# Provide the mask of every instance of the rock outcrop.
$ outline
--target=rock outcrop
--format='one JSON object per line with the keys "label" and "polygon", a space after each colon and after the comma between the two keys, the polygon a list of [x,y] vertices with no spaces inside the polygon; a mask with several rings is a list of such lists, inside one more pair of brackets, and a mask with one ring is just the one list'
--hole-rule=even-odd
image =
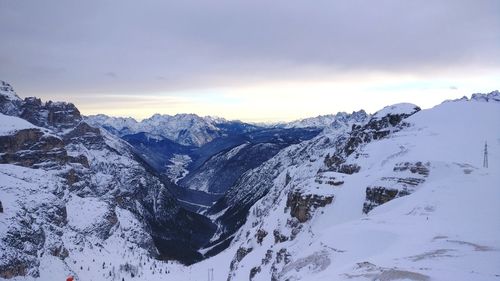
{"label": "rock outcrop", "polygon": [[310,219],[314,210],[320,207],[323,207],[333,202],[334,196],[322,196],[314,194],[303,194],[299,191],[296,191],[289,194],[286,205],[287,208],[290,208],[290,215],[295,218],[301,223],[305,222]]}
{"label": "rock outcrop", "polygon": [[396,198],[411,194],[418,186],[424,182],[430,171],[429,164],[424,164],[421,162],[409,163],[411,162],[405,162],[403,163],[399,163],[393,168],[394,176],[383,177],[371,186],[366,188],[366,198],[363,207],[363,213],[367,214],[374,208],[390,201]]}
{"label": "rock outcrop", "polygon": [[69,156],[65,148],[62,139],[54,135],[45,133],[38,129],[26,129],[18,131],[14,135],[0,136],[0,163],[8,163],[21,166],[34,168],[59,166],[70,163],[78,163],[88,167],[88,160],[83,156],[75,157]]}
{"label": "rock outcrop", "polygon": [[324,160],[326,170],[342,173],[349,174],[357,173],[362,168],[355,164],[346,163],[348,157],[356,151],[360,145],[384,138],[391,134],[400,130],[408,125],[403,120],[421,110],[419,107],[411,104],[399,104],[387,107],[374,114],[370,120],[364,125],[353,125],[352,130],[346,137],[337,139],[336,150],[333,155],[327,155]]}

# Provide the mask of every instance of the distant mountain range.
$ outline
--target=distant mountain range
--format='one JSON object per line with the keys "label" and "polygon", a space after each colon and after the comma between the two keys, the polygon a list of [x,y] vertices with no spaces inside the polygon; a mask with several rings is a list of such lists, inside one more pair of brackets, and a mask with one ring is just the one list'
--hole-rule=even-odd
{"label": "distant mountain range", "polygon": [[201,117],[195,114],[184,114],[168,115],[156,114],[139,122],[130,117],[113,117],[102,114],[86,116],[85,121],[91,125],[96,126],[100,126],[112,133],[121,137],[138,133],[147,133],[150,138],[169,139],[182,145],[191,146],[201,146],[219,137],[249,132],[260,129],[267,128],[304,128],[329,129],[341,125],[349,119],[356,120],[363,120],[367,114],[363,110],[350,114],[343,112],[335,114],[318,116],[294,121],[287,123],[282,123],[266,124],[262,123],[256,124],[237,121],[229,121],[223,118],[207,116]]}
{"label": "distant mountain range", "polygon": [[255,128],[255,126],[237,121],[228,121],[222,118],[200,117],[194,114],[177,114],[173,116],[156,114],[151,117],[138,122],[134,118],[111,117],[102,114],[86,117],[85,119],[90,125],[101,126],[116,135],[121,136],[145,132],[153,137],[156,136],[163,138],[167,138],[182,145],[193,146],[200,146],[209,142],[216,138],[225,136],[229,133],[240,132],[245,132]]}

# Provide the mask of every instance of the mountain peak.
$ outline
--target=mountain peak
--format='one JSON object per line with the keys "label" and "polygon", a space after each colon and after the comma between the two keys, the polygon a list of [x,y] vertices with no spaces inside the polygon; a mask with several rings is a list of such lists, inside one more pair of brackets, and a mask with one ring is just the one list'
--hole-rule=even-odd
{"label": "mountain peak", "polygon": [[500,91],[496,90],[486,94],[480,93],[476,93],[471,96],[470,100],[485,102],[500,102]]}
{"label": "mountain peak", "polygon": [[173,115],[163,114],[158,113],[139,122],[132,118],[114,117],[107,116],[102,114],[89,116],[85,119],[94,126],[102,126],[116,135],[123,136],[143,132],[148,133],[152,135],[164,137],[183,145],[193,146],[200,146],[224,134],[218,126],[218,125],[227,121],[221,118],[208,116],[202,117],[192,113],[181,113]]}
{"label": "mountain peak", "polygon": [[15,92],[12,86],[8,83],[0,80],[0,97],[4,97],[6,100],[13,101],[21,100],[17,94]]}
{"label": "mountain peak", "polygon": [[321,115],[314,117],[296,120],[289,123],[282,125],[286,128],[302,128],[311,127],[327,129],[338,129],[343,126],[348,125],[349,128],[353,123],[361,123],[365,121],[369,115],[363,110],[358,111],[354,111],[350,114],[346,112],[339,112],[335,114]]}
{"label": "mountain peak", "polygon": [[409,116],[419,111],[420,111],[420,107],[416,106],[415,104],[409,103],[400,103],[388,106],[387,106],[373,114],[372,118],[376,119],[380,119],[386,116],[391,115],[402,115]]}
{"label": "mountain peak", "polygon": [[489,93],[473,93],[469,99],[467,96],[463,96],[462,98],[444,101],[443,103],[452,102],[468,101],[487,102],[500,102],[500,92],[499,90],[495,90]]}

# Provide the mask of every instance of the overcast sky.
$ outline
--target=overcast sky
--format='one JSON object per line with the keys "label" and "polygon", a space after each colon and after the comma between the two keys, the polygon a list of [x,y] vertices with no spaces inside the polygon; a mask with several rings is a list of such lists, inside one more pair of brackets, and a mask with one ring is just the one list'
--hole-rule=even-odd
{"label": "overcast sky", "polygon": [[387,104],[406,101],[429,107],[443,100],[500,88],[500,1],[422,0],[395,0],[297,1],[291,0],[253,1],[138,1],[0,0],[0,79],[12,84],[20,96],[38,96],[44,99],[73,101],[86,114],[104,113],[112,115],[144,118],[156,113],[193,113],[253,121],[269,121],[286,120],[364,108],[372,112]]}

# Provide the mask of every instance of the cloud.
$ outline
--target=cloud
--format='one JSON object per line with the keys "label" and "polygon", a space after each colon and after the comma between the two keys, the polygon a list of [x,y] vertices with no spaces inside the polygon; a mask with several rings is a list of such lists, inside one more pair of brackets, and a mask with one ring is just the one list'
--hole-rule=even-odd
{"label": "cloud", "polygon": [[[131,0],[111,1],[90,0],[86,1],[47,0],[43,1],[1,1],[0,6],[0,79],[9,81],[23,94],[52,98],[63,95],[65,100],[81,100],[86,95],[150,95],[154,93],[164,96],[182,95],[186,92],[213,90],[238,93],[249,87],[258,88],[267,93],[277,87],[262,89],[263,85],[282,85],[292,82],[301,82],[304,86],[314,82],[354,83],[380,75],[390,75],[424,80],[439,77],[481,77],[498,73],[500,68],[500,0],[452,0],[420,1],[383,0],[371,1],[359,0],[339,1],[321,0],[312,2],[299,0],[251,1],[216,0],[212,1],[168,1],[152,0],[139,3]],[[452,85],[459,85],[452,79],[448,79]]]}
{"label": "cloud", "polygon": [[109,71],[111,72],[106,72],[105,75],[106,76],[113,79],[115,79],[119,76],[114,72]]}

